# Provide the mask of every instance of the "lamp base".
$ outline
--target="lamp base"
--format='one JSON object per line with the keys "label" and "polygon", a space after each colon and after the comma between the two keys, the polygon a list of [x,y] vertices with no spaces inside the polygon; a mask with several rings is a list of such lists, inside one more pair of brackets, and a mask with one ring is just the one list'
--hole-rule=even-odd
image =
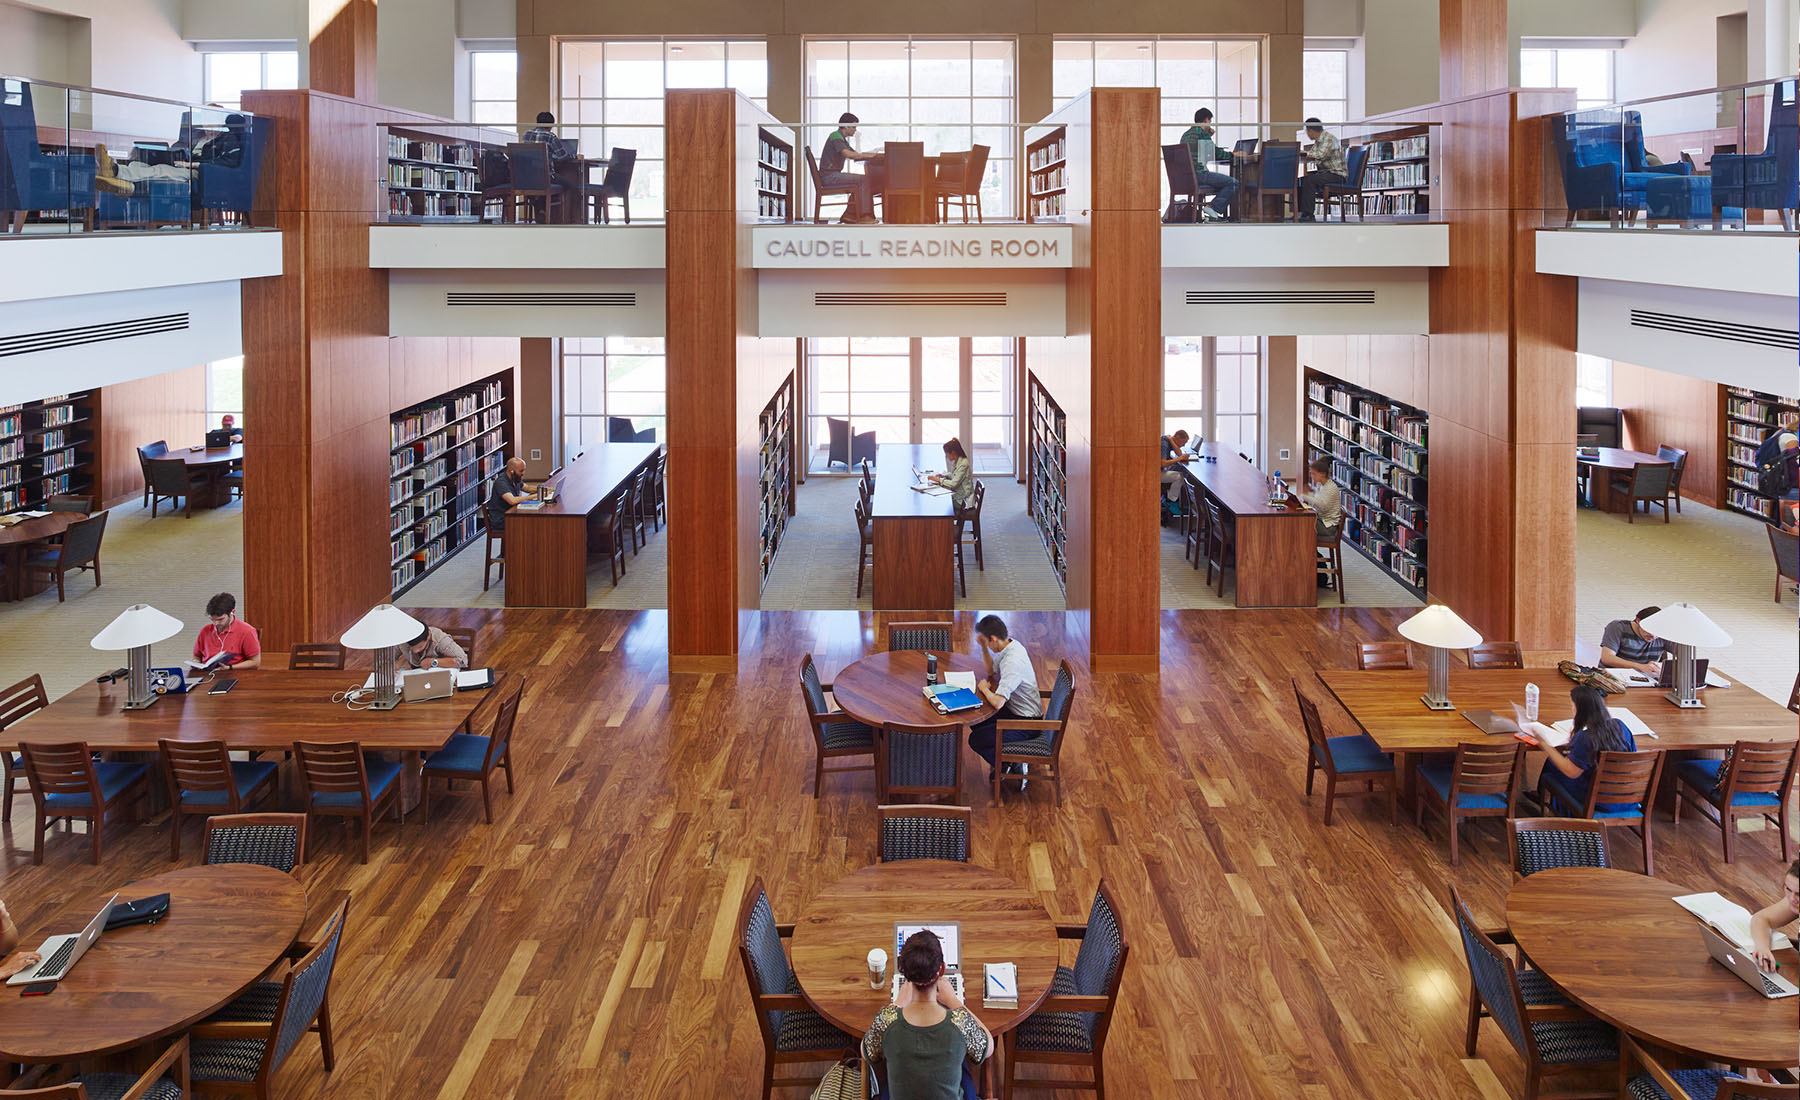
{"label": "lamp base", "polygon": [[398,691],[388,695],[375,695],[364,709],[373,710],[390,710],[396,708],[402,700]]}
{"label": "lamp base", "polygon": [[1683,699],[1677,690],[1672,690],[1664,694],[1664,698],[1676,706],[1685,709],[1704,709],[1706,705],[1697,695],[1691,699]]}
{"label": "lamp base", "polygon": [[153,705],[158,699],[157,695],[153,694],[145,698],[137,700],[128,700],[122,704],[122,709],[130,711],[147,709]]}
{"label": "lamp base", "polygon": [[1420,699],[1428,709],[1436,711],[1449,711],[1457,709],[1455,704],[1447,698],[1436,700],[1427,695],[1422,695]]}

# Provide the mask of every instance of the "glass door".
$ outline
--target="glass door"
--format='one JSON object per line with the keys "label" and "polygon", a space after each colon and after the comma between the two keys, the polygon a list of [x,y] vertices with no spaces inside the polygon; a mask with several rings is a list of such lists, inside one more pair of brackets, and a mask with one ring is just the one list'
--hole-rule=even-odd
{"label": "glass door", "polygon": [[1014,471],[1012,432],[1015,406],[1016,340],[1008,338],[871,338],[815,338],[807,340],[808,473],[856,472],[830,445],[835,420],[841,422],[835,430],[851,439],[873,432],[877,443],[939,445],[953,437],[962,441],[979,474],[1007,474]]}

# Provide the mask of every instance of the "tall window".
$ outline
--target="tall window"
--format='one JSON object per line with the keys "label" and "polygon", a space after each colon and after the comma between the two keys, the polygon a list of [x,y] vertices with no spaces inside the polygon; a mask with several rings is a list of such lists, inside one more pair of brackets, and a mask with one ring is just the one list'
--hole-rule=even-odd
{"label": "tall window", "polygon": [[1530,88],[1572,88],[1576,91],[1578,111],[1614,103],[1614,50],[1601,48],[1522,48],[1520,52],[1521,87]]}
{"label": "tall window", "polygon": [[244,427],[243,369],[244,357],[240,355],[208,363],[206,373],[206,419],[208,428],[216,427],[221,416],[228,413],[234,416],[236,425]]}
{"label": "tall window", "polygon": [[1167,435],[1180,428],[1202,439],[1213,440],[1256,458],[1261,446],[1262,359],[1261,338],[1252,336],[1166,338],[1165,342],[1163,431]]}
{"label": "tall window", "polygon": [[1317,117],[1328,127],[1349,122],[1349,51],[1340,49],[1305,49],[1303,56],[1303,117]]}
{"label": "tall window", "polygon": [[657,441],[666,441],[666,377],[665,340],[658,337],[606,337],[602,338],[570,338],[562,340],[561,368],[564,462],[585,447],[608,441],[608,417],[629,418],[636,433],[654,428]]}
{"label": "tall window", "polygon": [[1263,121],[1259,39],[1193,39],[1168,37],[1143,39],[1058,39],[1053,46],[1053,101],[1057,108],[1094,86],[1158,86],[1162,94],[1162,143],[1175,143],[1200,107],[1209,107],[1214,113],[1218,143],[1227,150],[1238,139],[1260,136],[1255,126]]}
{"label": "tall window", "polygon": [[516,95],[517,91],[517,55],[515,51],[493,50],[473,50],[468,53],[470,110],[469,121],[512,128],[517,125]]}
{"label": "tall window", "polygon": [[852,338],[809,338],[806,343],[806,374],[808,381],[808,470],[815,472],[838,470],[831,453],[831,420],[847,421],[850,434],[875,433],[877,443],[940,444],[953,436],[962,440],[978,473],[997,474],[1013,471],[1012,440],[1015,411],[1016,340],[1002,337],[930,338],[882,337]]}
{"label": "tall window", "polygon": [[1576,384],[1575,399],[1577,407],[1612,407],[1612,359],[1577,353],[1576,358]]}
{"label": "tall window", "polygon": [[297,87],[297,50],[252,52],[208,52],[204,54],[203,75],[203,100],[230,109],[239,109],[244,91],[293,89]]}
{"label": "tall window", "polygon": [[613,147],[637,150],[631,193],[634,216],[661,217],[665,209],[664,93],[671,88],[733,87],[760,106],[767,106],[767,61],[764,41],[705,41],[629,40],[621,41],[566,41],[561,50],[561,121],[565,135],[577,138],[583,155],[605,157]]}
{"label": "tall window", "polygon": [[888,40],[808,40],[805,45],[804,139],[817,155],[843,112],[852,112],[862,120],[854,144],[864,151],[878,150],[885,141],[922,141],[927,155],[966,150],[981,144],[990,150],[980,195],[984,217],[1014,217],[1014,173],[1018,155],[1016,130],[1015,43],[1011,40],[892,39]]}

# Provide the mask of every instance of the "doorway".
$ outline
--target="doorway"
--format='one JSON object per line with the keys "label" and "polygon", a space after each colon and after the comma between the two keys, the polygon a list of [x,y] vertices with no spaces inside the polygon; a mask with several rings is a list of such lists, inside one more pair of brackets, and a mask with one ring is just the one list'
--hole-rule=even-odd
{"label": "doorway", "polygon": [[[847,474],[859,471],[859,458],[869,446],[885,443],[934,444],[955,437],[964,443],[978,476],[1004,476],[1015,472],[1014,437],[1018,340],[1008,337],[823,337],[804,340],[807,474]],[[839,439],[833,447],[834,420]]]}

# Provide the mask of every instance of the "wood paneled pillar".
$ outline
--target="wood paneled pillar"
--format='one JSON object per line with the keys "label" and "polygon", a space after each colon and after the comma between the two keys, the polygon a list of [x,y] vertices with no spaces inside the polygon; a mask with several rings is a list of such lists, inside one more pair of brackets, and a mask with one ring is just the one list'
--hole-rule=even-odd
{"label": "wood paneled pillar", "polygon": [[370,103],[377,99],[377,5],[375,0],[308,0],[305,6],[308,22],[308,46],[306,64],[307,88]]}

